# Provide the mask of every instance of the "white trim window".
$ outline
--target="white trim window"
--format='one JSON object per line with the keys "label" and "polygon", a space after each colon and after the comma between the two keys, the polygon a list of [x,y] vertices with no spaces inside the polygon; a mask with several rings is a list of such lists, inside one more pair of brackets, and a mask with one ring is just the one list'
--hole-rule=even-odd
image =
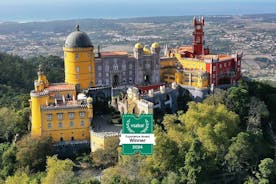
{"label": "white trim window", "polygon": [[62,113],[58,113],[57,116],[58,120],[62,120],[63,118],[63,114]]}
{"label": "white trim window", "polygon": [[61,128],[63,127],[63,123],[61,122],[59,122],[58,127]]}
{"label": "white trim window", "polygon": [[78,60],[79,58],[79,54],[77,52],[75,55],[75,59]]}
{"label": "white trim window", "polygon": [[80,71],[80,67],[78,66],[76,66],[76,72],[79,73]]}
{"label": "white trim window", "polygon": [[79,113],[80,117],[81,118],[85,118],[85,111],[84,113],[83,111]]}
{"label": "white trim window", "polygon": [[74,112],[69,112],[69,119],[74,119]]}
{"label": "white trim window", "polygon": [[48,124],[48,129],[51,129],[52,127],[52,123],[50,121]]}
{"label": "white trim window", "polygon": [[113,70],[117,71],[118,69],[119,68],[117,63],[116,62],[113,66]]}
{"label": "white trim window", "polygon": [[52,120],[52,114],[47,114],[47,120],[50,121]]}

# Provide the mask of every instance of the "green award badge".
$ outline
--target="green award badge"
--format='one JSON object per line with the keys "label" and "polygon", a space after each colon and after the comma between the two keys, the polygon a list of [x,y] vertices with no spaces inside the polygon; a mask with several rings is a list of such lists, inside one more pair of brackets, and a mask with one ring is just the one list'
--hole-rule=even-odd
{"label": "green award badge", "polygon": [[131,114],[124,114],[126,115],[122,115],[122,131],[120,139],[120,145],[122,145],[122,154],[125,155],[132,155],[139,152],[143,155],[151,155],[153,152],[153,146],[155,143],[154,139],[153,126],[153,115],[151,114],[145,114],[139,115],[141,116],[137,118],[135,115]]}

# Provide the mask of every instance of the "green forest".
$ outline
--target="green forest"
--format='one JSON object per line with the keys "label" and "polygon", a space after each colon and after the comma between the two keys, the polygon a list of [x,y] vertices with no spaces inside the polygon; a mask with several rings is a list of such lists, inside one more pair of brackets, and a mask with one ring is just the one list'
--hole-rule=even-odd
{"label": "green forest", "polygon": [[[0,183],[15,184],[64,184],[74,183],[79,184],[94,184],[98,183],[115,184],[119,183],[126,184],[138,183],[163,184],[229,183],[262,184],[276,183],[276,143],[276,88],[265,82],[253,81],[247,78],[242,79],[237,86],[224,90],[217,89],[201,102],[188,102],[187,107],[175,114],[166,114],[155,122],[154,130],[156,141],[153,156],[143,156],[138,154],[134,156],[121,156],[117,140],[111,140],[106,150],[99,150],[91,155],[79,155],[74,158],[62,159],[53,154],[52,140],[48,137],[43,137],[39,139],[34,139],[29,136],[30,127],[29,114],[29,93],[33,88],[33,82],[36,78],[37,69],[39,64],[43,64],[47,76],[50,83],[64,81],[63,60],[57,56],[39,57],[26,59],[16,56],[0,53],[0,59]],[[84,178],[76,174],[79,169],[79,163],[85,163],[89,168],[104,169],[100,182],[97,178]]]}

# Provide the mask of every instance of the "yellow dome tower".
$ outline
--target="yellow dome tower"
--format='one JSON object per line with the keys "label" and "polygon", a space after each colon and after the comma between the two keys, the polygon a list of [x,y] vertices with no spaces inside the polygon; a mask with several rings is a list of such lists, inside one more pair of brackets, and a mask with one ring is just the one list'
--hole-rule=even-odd
{"label": "yellow dome tower", "polygon": [[65,78],[66,83],[75,85],[79,89],[86,89],[95,86],[95,76],[94,55],[93,46],[87,34],[79,30],[79,25],[77,25],[75,31],[68,35],[63,48],[64,52],[64,56]]}

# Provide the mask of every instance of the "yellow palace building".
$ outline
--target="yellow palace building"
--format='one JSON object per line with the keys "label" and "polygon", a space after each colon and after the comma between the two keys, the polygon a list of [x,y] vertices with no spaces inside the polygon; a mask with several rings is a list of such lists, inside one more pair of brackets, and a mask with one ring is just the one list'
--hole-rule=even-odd
{"label": "yellow palace building", "polygon": [[65,42],[64,48],[65,76],[65,83],[58,83],[50,84],[47,79],[40,65],[38,72],[38,79],[34,81],[34,90],[30,92],[31,118],[32,127],[31,128],[31,137],[37,137],[48,136],[52,137],[54,142],[78,142],[85,141],[89,142],[90,136],[90,126],[93,116],[93,99],[90,97],[87,98],[84,94],[78,92],[78,90],[87,88],[93,86],[95,77],[94,72],[94,56],[93,47],[88,36],[77,27],[77,30],[71,33],[67,38]]}

